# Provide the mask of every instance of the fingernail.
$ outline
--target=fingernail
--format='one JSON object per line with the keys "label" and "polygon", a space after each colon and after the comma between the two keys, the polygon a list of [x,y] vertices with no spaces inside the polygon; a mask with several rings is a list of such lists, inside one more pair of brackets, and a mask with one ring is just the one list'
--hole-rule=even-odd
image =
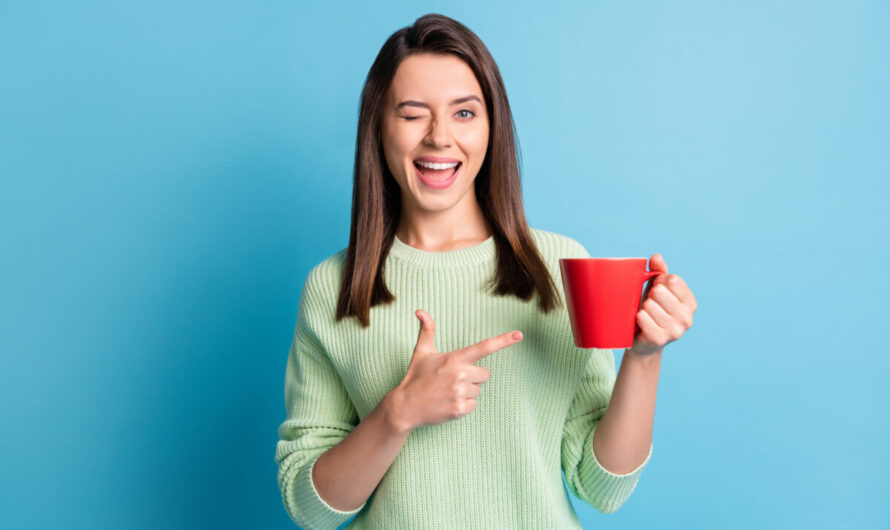
{"label": "fingernail", "polygon": [[521,340],[523,336],[521,332],[519,331],[515,331],[514,333],[513,331],[512,338],[515,340]]}

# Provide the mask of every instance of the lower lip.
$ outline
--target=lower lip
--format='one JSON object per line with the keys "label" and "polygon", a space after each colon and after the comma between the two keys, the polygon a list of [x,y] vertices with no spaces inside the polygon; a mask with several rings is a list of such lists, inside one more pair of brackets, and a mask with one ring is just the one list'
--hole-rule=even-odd
{"label": "lower lip", "polygon": [[439,190],[446,189],[455,181],[463,167],[462,162],[450,178],[442,181],[436,181],[425,178],[416,165],[412,164],[418,177],[424,185],[430,188]]}

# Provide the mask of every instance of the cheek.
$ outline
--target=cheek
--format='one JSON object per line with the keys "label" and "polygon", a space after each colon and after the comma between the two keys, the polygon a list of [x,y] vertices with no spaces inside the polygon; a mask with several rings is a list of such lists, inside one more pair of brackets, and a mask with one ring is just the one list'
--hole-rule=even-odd
{"label": "cheek", "polygon": [[473,154],[479,156],[485,153],[488,144],[489,136],[487,127],[481,127],[476,129],[468,131],[465,137],[465,144],[468,150]]}
{"label": "cheek", "polygon": [[454,137],[463,152],[475,157],[477,157],[486,151],[488,142],[488,135],[487,130],[481,129],[466,129]]}
{"label": "cheek", "polygon": [[399,136],[398,131],[392,131],[387,134],[385,132],[381,139],[383,146],[383,150],[386,161],[391,170],[399,168],[401,172],[405,172],[403,166],[406,162],[407,157],[410,150],[407,146],[405,139]]}
{"label": "cheek", "polygon": [[387,141],[387,147],[389,154],[400,166],[404,166],[410,162],[411,154],[417,152],[423,141],[423,137],[409,131],[394,131]]}

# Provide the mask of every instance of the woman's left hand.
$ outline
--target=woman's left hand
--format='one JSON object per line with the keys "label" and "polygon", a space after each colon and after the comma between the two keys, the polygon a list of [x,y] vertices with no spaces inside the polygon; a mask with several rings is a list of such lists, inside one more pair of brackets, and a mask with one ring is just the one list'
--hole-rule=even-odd
{"label": "woman's left hand", "polygon": [[666,345],[679,339],[693,325],[693,315],[697,309],[697,303],[693,294],[682,278],[675,274],[667,274],[668,267],[661,255],[656,253],[649,259],[649,270],[659,270],[665,273],[653,278],[643,294],[640,310],[636,315],[636,322],[640,329],[634,338],[633,345],[629,351],[643,356],[662,351]]}

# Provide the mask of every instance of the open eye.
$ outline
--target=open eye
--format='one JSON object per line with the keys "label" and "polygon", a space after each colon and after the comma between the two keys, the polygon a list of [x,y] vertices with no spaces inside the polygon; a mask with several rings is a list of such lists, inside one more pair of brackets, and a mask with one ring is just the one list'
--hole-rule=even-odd
{"label": "open eye", "polygon": [[[476,114],[467,109],[463,109],[459,111],[458,110],[458,114],[465,112],[470,114],[470,115],[474,117],[475,115]],[[469,116],[468,119],[470,118]]]}

